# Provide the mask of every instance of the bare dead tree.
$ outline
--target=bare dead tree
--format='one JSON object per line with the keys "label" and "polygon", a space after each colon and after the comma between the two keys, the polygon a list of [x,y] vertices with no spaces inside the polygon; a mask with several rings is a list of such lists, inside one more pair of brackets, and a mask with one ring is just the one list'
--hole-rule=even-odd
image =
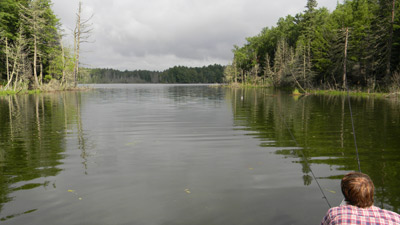
{"label": "bare dead tree", "polygon": [[348,37],[349,29],[350,28],[346,27],[345,32],[345,38],[344,55],[343,72],[343,88],[347,88],[347,79],[346,75],[347,71],[346,72],[347,56],[348,41]]}
{"label": "bare dead tree", "polygon": [[22,29],[20,26],[18,35],[16,41],[8,47],[7,52],[6,52],[8,60],[8,64],[12,64],[11,69],[11,71],[9,67],[11,65],[7,65],[9,73],[7,82],[6,87],[5,85],[6,90],[11,88],[12,84],[14,86],[14,90],[17,88],[20,77],[19,78],[20,73],[24,71],[24,67],[26,66],[25,58],[27,57],[27,41],[23,34]]}
{"label": "bare dead tree", "polygon": [[5,41],[5,46],[6,50],[5,48],[6,58],[6,65],[7,81],[8,81],[10,77],[9,66],[9,52],[8,43],[8,39],[6,36]]}
{"label": "bare dead tree", "polygon": [[90,35],[93,30],[90,21],[92,19],[93,15],[92,15],[87,19],[83,19],[82,16],[82,2],[79,2],[79,5],[78,12],[76,15],[76,22],[75,27],[73,32],[74,40],[74,58],[75,62],[74,65],[74,85],[76,88],[79,74],[79,69],[80,49],[80,44],[89,42]]}
{"label": "bare dead tree", "polygon": [[62,60],[62,73],[61,84],[64,85],[66,84],[66,74],[65,69],[66,65],[65,58],[65,54],[63,42],[62,37],[63,36],[59,35],[59,43],[61,48]]}
{"label": "bare dead tree", "polygon": [[393,43],[393,31],[394,27],[395,11],[395,4],[396,6],[395,0],[393,0],[392,3],[391,17],[391,21],[389,29],[388,52],[388,56],[386,68],[386,75],[389,76],[391,71],[391,62]]}

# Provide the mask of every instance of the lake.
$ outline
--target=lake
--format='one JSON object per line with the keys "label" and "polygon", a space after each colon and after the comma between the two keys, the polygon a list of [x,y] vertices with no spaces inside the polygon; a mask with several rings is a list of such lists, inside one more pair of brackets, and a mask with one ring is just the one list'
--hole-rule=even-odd
{"label": "lake", "polygon": [[[269,89],[233,89],[203,85],[115,84],[111,85],[94,85],[92,90],[86,91],[0,97],[0,219],[2,224],[105,224],[310,224],[319,224],[329,207],[324,195],[332,206],[339,205],[342,200],[340,178],[349,171],[358,170],[357,160],[347,99],[340,96],[292,96],[286,92]],[[387,99],[380,99],[351,97],[361,170],[370,175],[376,186],[375,205],[400,213],[400,103]],[[321,185],[322,193],[315,179]]]}

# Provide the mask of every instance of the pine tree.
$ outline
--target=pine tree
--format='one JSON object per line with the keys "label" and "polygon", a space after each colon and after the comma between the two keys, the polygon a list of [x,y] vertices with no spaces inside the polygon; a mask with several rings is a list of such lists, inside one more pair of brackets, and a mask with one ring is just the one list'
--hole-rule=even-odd
{"label": "pine tree", "polygon": [[28,31],[32,37],[32,41],[33,61],[33,75],[35,83],[34,83],[37,88],[40,86],[40,82],[39,82],[37,70],[38,64],[37,66],[38,56],[40,54],[38,46],[41,41],[43,36],[42,36],[46,20],[43,17],[44,9],[40,7],[40,3],[39,0],[33,0],[29,6],[27,7],[20,5],[21,9],[21,16]]}

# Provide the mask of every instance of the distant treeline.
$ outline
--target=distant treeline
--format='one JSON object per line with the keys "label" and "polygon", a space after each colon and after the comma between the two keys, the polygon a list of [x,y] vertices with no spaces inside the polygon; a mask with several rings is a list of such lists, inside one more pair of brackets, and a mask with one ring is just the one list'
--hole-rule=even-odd
{"label": "distant treeline", "polygon": [[141,70],[127,71],[129,70],[122,71],[111,69],[99,69],[101,68],[91,69],[87,68],[81,71],[81,83],[222,83],[224,76],[223,72],[225,67],[221,65],[214,64],[212,65],[201,67],[196,67],[192,68],[183,66],[176,66],[168,69],[162,72],[156,71]]}
{"label": "distant treeline", "polygon": [[346,82],[355,89],[362,89],[370,91],[398,91],[400,83],[400,21],[399,17],[400,13],[399,1],[391,0],[347,0],[338,2],[336,9],[332,13],[326,8],[317,8],[317,0],[307,0],[304,11],[293,16],[289,15],[279,19],[275,27],[266,27],[257,36],[246,38],[247,42],[242,46],[233,46],[234,58],[232,64],[226,67],[226,80],[235,83],[275,86],[294,86],[306,89],[315,88],[340,89],[344,87]]}
{"label": "distant treeline", "polygon": [[80,83],[158,83],[159,81],[160,72],[155,71],[139,70],[130,71],[126,70],[124,71],[120,71],[115,69],[103,68],[98,68],[92,69],[86,68],[81,70],[81,78]]}

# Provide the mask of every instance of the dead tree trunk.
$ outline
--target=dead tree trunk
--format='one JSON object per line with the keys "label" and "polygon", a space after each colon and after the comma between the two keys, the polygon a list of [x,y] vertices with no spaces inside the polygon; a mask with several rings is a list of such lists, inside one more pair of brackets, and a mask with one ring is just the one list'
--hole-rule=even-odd
{"label": "dead tree trunk", "polygon": [[59,40],[60,44],[62,57],[62,74],[61,85],[65,85],[66,84],[65,69],[65,57],[64,46],[62,41],[61,34]]}
{"label": "dead tree trunk", "polygon": [[10,78],[9,67],[9,53],[8,44],[8,40],[6,36],[5,41],[5,46],[6,62],[6,68],[7,78],[7,82],[8,82]]}
{"label": "dead tree trunk", "polygon": [[74,57],[75,61],[74,66],[74,87],[78,86],[77,85],[77,82],[79,70],[79,57],[80,45],[81,27],[81,7],[82,3],[80,1],[76,20],[76,24],[74,32]]}
{"label": "dead tree trunk", "polygon": [[33,38],[34,36],[34,53],[33,64],[33,68],[35,83],[38,88],[39,84],[37,73],[37,37],[34,33]]}
{"label": "dead tree trunk", "polygon": [[345,30],[345,38],[344,55],[343,72],[343,88],[347,88],[347,77],[346,73],[347,73],[346,69],[347,59],[347,55],[348,39],[348,26]]}
{"label": "dead tree trunk", "polygon": [[391,22],[389,29],[388,49],[388,55],[386,69],[386,76],[390,76],[391,72],[391,60],[392,54],[393,36],[394,23],[395,13],[395,0],[393,0],[392,5]]}
{"label": "dead tree trunk", "polygon": [[87,19],[86,20],[82,19],[82,2],[79,2],[79,6],[77,15],[76,19],[76,23],[74,31],[74,56],[75,60],[74,71],[74,85],[76,88],[79,76],[79,67],[80,51],[80,47],[81,43],[88,42],[92,28],[91,29],[92,24],[89,23],[93,15],[91,16]]}

